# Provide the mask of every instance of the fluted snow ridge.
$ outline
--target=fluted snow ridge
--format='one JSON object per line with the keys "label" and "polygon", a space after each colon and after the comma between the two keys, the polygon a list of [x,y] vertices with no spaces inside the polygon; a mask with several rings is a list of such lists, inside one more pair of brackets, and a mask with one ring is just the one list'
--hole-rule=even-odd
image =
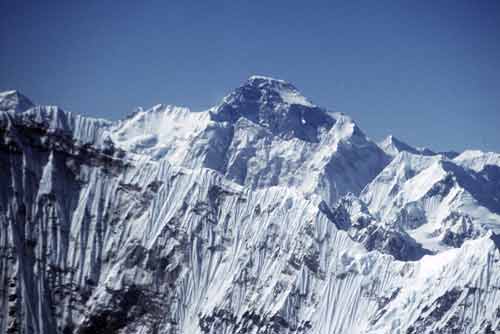
{"label": "fluted snow ridge", "polygon": [[33,106],[20,112],[11,112],[14,110],[0,111],[0,123],[3,128],[10,128],[12,124],[21,126],[25,128],[37,128],[71,137],[71,139],[82,144],[91,144],[97,147],[102,146],[106,137],[106,131],[113,123],[106,120],[87,117],[74,113],[65,111],[56,106]]}
{"label": "fluted snow ridge", "polygon": [[[218,173],[207,169],[183,169],[162,161],[122,167],[119,173],[110,173],[102,166],[88,166],[61,152],[49,151],[27,152],[10,154],[9,165],[2,179],[12,182],[2,190],[2,280],[8,282],[8,289],[3,290],[2,329],[18,328],[43,333],[74,331],[78,333],[114,332],[205,333],[230,333],[250,331],[290,333],[330,333],[353,332],[364,333],[412,331],[418,323],[424,333],[451,325],[468,330],[497,326],[494,310],[499,307],[496,286],[500,286],[497,267],[492,264],[499,260],[497,247],[490,236],[466,245],[462,249],[434,257],[424,257],[420,262],[400,262],[377,252],[368,253],[319,210],[317,202],[307,200],[295,191],[280,187],[252,190],[227,181]],[[473,302],[472,306],[463,308],[461,300]],[[417,294],[417,283],[422,290],[432,292]],[[457,323],[456,316],[470,320]],[[484,312],[473,311],[478,305]],[[441,316],[434,322],[435,313]]]}
{"label": "fluted snow ridge", "polygon": [[[372,150],[372,143],[347,116],[338,114],[318,133],[317,142],[272,132],[269,126],[244,117],[229,121],[212,119],[210,112],[194,113],[180,107],[158,106],[149,112],[140,111],[124,122],[111,123],[68,116],[66,112],[33,108],[20,113],[1,112],[0,177],[3,186],[0,190],[0,280],[5,283],[0,292],[0,332],[67,333],[400,333],[494,332],[500,330],[499,236],[488,232],[455,248],[432,256],[421,254],[416,261],[395,261],[389,240],[402,240],[404,246],[412,243],[406,233],[381,221],[356,196],[348,195],[337,202],[341,195],[358,192],[373,178],[372,188],[388,196],[380,182],[402,184],[435,164],[413,159],[408,167],[394,162],[377,177],[375,169],[385,167],[387,156]],[[439,161],[436,169],[456,176],[459,171],[448,161]],[[153,133],[156,138],[133,142],[119,141]],[[171,122],[170,133],[162,133],[162,125]],[[268,165],[270,157],[282,165]],[[183,122],[195,118],[195,125]]]}

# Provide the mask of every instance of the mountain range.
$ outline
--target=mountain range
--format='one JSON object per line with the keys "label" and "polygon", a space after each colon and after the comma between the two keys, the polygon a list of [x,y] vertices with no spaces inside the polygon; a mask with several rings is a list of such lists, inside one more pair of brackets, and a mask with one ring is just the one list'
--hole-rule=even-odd
{"label": "mountain range", "polygon": [[37,105],[17,91],[0,92],[0,331],[6,333],[179,333],[267,333],[420,333],[500,333],[500,154],[489,151],[437,152],[424,148],[415,148],[392,136],[379,143],[372,141],[349,116],[316,106],[287,81],[253,75],[209,110],[201,111],[161,104],[148,109],[139,109],[119,122],[83,116],[57,107]]}

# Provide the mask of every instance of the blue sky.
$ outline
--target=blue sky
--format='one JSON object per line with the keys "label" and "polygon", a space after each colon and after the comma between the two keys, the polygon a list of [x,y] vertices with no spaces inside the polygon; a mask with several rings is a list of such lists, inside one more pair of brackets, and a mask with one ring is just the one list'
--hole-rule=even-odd
{"label": "blue sky", "polygon": [[17,89],[40,104],[57,104],[68,110],[109,119],[120,119],[138,106],[148,107],[158,103],[183,105],[199,111],[213,105],[252,74],[268,75],[292,82],[316,104],[351,115],[370,138],[378,140],[390,133],[413,145],[430,147],[437,150],[474,148],[500,152],[500,1],[494,1],[286,1],[119,1],[19,1],[5,0],[0,3],[0,90]]}

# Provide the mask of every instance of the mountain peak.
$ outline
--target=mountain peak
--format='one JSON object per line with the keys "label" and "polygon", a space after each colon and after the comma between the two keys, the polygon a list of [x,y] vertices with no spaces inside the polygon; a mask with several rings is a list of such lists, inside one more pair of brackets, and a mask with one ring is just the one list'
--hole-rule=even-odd
{"label": "mountain peak", "polygon": [[292,85],[284,80],[271,77],[267,76],[259,75],[251,75],[247,80],[247,82],[251,83],[262,82],[273,83],[277,83],[290,85]]}
{"label": "mountain peak", "polygon": [[426,148],[416,148],[409,145],[391,134],[391,135],[387,136],[384,140],[379,143],[379,147],[387,154],[391,156],[395,156],[399,153],[405,151],[413,154],[424,155],[435,155],[434,152]]}
{"label": "mountain peak", "polygon": [[485,169],[489,165],[497,166],[500,167],[500,154],[493,152],[485,152],[478,150],[467,150],[456,156],[453,160],[462,166],[479,172]]}
{"label": "mountain peak", "polygon": [[313,107],[314,105],[305,97],[301,93],[293,84],[283,80],[265,76],[257,75],[252,75],[247,80],[240,88],[252,91],[259,92],[262,96],[267,98],[272,101],[290,105],[302,105],[308,107]]}
{"label": "mountain peak", "polygon": [[393,145],[396,147],[406,150],[414,150],[416,149],[412,147],[396,137],[393,135],[391,134],[387,136],[382,142],[383,145]]}
{"label": "mountain peak", "polygon": [[11,90],[7,91],[0,92],[0,111],[8,111],[13,110],[16,112],[22,112],[34,106],[33,102],[25,96],[16,90]]}
{"label": "mountain peak", "polygon": [[244,118],[269,130],[275,134],[288,138],[297,137],[309,141],[317,141],[319,128],[329,128],[333,127],[334,120],[327,112],[311,103],[300,93],[296,87],[286,81],[263,76],[250,76],[243,85],[237,88],[223,99],[221,103],[210,111],[213,120],[220,121],[236,122],[239,118]]}

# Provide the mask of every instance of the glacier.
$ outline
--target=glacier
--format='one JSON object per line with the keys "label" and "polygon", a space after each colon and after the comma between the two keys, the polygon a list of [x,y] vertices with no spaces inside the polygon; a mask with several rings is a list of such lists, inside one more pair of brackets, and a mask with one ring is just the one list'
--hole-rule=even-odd
{"label": "glacier", "polygon": [[392,137],[379,144],[369,139],[349,116],[316,106],[288,82],[262,76],[252,76],[208,111],[192,111],[187,108],[160,104],[148,109],[141,108],[121,121],[110,121],[83,116],[57,107],[36,105],[16,90],[0,93],[0,275],[0,332],[11,333],[350,333],[495,333],[500,332],[500,154],[470,150],[457,155],[415,149]]}

